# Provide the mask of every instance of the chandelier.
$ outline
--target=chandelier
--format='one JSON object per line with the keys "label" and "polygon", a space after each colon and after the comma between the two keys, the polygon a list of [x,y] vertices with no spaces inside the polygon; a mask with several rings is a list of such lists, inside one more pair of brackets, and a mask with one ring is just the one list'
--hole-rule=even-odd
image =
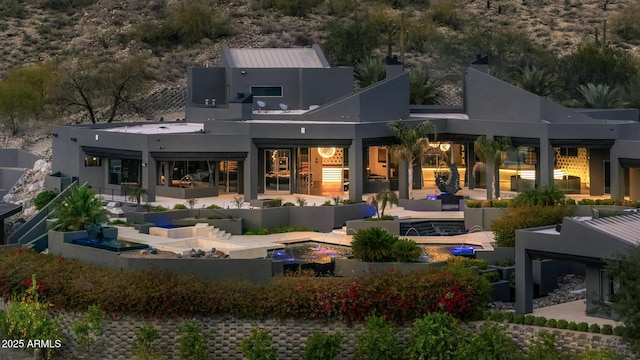
{"label": "chandelier", "polygon": [[320,156],[324,158],[330,158],[336,153],[336,149],[335,147],[325,148],[327,147],[322,147],[317,149]]}

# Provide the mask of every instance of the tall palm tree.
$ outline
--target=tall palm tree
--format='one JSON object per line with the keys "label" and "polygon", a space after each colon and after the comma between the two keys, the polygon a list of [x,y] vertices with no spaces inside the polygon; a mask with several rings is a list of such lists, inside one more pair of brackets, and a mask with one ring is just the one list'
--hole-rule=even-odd
{"label": "tall palm tree", "polygon": [[62,202],[56,204],[55,209],[55,213],[58,219],[54,225],[54,229],[62,231],[76,231],[85,230],[91,224],[101,224],[106,223],[108,219],[106,209],[103,208],[101,199],[88,187],[76,187],[71,190],[69,195],[64,198]]}
{"label": "tall palm tree", "polygon": [[408,128],[406,124],[402,122],[395,122],[389,125],[396,139],[399,143],[391,147],[392,153],[400,160],[404,160],[408,161],[408,197],[413,199],[413,167],[415,162],[423,153],[427,151],[429,144],[428,135],[436,135],[436,129],[433,123],[427,120],[421,123],[413,129]]}
{"label": "tall palm tree", "polygon": [[[488,179],[490,174],[493,171],[492,184],[487,183],[487,199],[492,199],[494,195],[499,198],[500,194],[499,181],[499,168],[502,163],[502,155],[512,149],[511,139],[508,137],[498,137],[492,140],[488,140],[484,135],[477,138],[474,143],[474,149],[480,160],[482,162],[486,164],[486,170]],[[474,167],[473,174],[475,174],[477,163]]]}
{"label": "tall palm tree", "polygon": [[373,57],[364,59],[356,65],[355,72],[357,82],[359,87],[364,88],[375,83],[384,79],[386,75],[386,71],[385,66],[381,60]]}
{"label": "tall palm tree", "polygon": [[442,82],[432,78],[428,68],[424,67],[418,69],[412,69],[410,73],[410,103],[417,105],[431,105],[436,104],[439,99],[443,96],[443,91],[441,90]]}
{"label": "tall palm tree", "polygon": [[517,81],[518,85],[525,90],[526,90],[540,96],[547,97],[559,89],[560,85],[558,77],[554,74],[549,72],[544,69],[539,69],[534,66],[528,66],[523,68]]}
{"label": "tall palm tree", "polygon": [[606,84],[598,84],[588,83],[587,85],[578,85],[578,90],[582,99],[573,101],[572,105],[590,108],[608,109],[620,107],[625,105],[620,92],[619,88],[612,88]]}

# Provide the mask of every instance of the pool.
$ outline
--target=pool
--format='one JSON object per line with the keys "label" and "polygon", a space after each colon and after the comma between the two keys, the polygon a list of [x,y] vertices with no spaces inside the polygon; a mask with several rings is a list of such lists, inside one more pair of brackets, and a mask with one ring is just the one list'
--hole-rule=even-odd
{"label": "pool", "polygon": [[147,249],[150,246],[143,244],[133,242],[110,238],[103,238],[102,240],[92,239],[84,238],[86,239],[77,239],[73,241],[74,244],[96,248],[116,252],[122,252],[126,251]]}
{"label": "pool", "polygon": [[288,244],[283,248],[268,251],[267,257],[275,260],[279,260],[288,263],[296,262],[297,263],[311,263],[324,264],[331,263],[331,260],[336,257],[346,257],[351,255],[352,251],[350,246],[344,246],[310,241],[300,242],[301,243]]}

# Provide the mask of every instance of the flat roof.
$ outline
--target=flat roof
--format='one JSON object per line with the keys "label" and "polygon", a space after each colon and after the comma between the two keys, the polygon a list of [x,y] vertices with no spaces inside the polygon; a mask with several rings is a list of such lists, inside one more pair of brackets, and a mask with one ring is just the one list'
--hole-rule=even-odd
{"label": "flat roof", "polygon": [[197,123],[175,122],[176,123],[167,122],[165,123],[160,123],[136,125],[125,125],[101,130],[103,131],[124,133],[147,134],[166,134],[187,133],[204,132],[204,123]]}

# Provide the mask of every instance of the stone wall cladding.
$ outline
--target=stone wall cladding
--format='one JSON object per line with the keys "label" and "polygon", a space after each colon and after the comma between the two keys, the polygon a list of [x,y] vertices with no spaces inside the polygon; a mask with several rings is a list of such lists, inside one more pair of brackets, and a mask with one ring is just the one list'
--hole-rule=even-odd
{"label": "stone wall cladding", "polygon": [[[249,335],[252,327],[257,326],[264,328],[272,335],[274,345],[278,350],[278,359],[300,359],[307,339],[315,331],[329,333],[341,332],[344,336],[339,359],[355,359],[355,336],[364,331],[364,324],[355,324],[351,327],[341,322],[330,322],[326,323],[306,320],[247,320],[216,318],[201,318],[195,320],[204,332],[215,334],[208,343],[212,358],[219,359],[240,360],[244,358],[237,348],[238,342]],[[93,356],[102,359],[132,359],[131,348],[139,329],[144,325],[151,325],[160,331],[160,340],[158,344],[162,354],[168,359],[179,359],[178,330],[188,319],[142,319],[127,317],[107,317],[103,322],[104,334]],[[629,359],[634,359],[628,347],[619,336],[596,334],[524,325],[508,324],[506,330],[525,351],[534,339],[538,339],[538,333],[545,332],[555,335],[558,348],[567,353],[575,354],[589,348],[598,349],[611,349],[625,356]],[[82,319],[83,314],[65,313],[58,313],[55,317],[62,329],[63,339],[63,347],[61,351],[63,357],[82,356],[72,328],[74,323]],[[397,329],[397,340],[400,348],[404,348],[412,330],[412,326],[408,324]],[[483,322],[472,322],[466,327],[471,331],[481,328]]]}

